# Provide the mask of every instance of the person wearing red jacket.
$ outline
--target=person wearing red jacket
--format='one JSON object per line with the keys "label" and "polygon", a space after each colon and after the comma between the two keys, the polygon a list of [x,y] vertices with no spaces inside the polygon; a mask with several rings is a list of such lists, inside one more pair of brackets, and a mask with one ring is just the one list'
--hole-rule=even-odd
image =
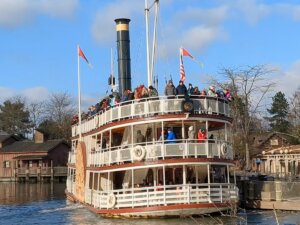
{"label": "person wearing red jacket", "polygon": [[205,129],[199,129],[198,133],[197,134],[199,144],[200,143],[204,143],[206,138],[206,134],[207,135],[205,131],[203,130]]}

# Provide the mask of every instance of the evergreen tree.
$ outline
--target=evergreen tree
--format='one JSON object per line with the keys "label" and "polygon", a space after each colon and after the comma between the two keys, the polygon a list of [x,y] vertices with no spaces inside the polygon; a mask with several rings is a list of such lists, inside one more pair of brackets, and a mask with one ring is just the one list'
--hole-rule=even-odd
{"label": "evergreen tree", "polygon": [[2,130],[8,133],[9,134],[14,134],[18,135],[25,136],[26,133],[28,133],[31,126],[31,123],[29,117],[29,113],[26,109],[25,107],[25,103],[20,100],[21,99],[17,99],[13,101],[11,100],[7,100],[2,104],[0,104],[0,130]]}
{"label": "evergreen tree", "polygon": [[290,123],[288,121],[288,115],[289,105],[287,100],[285,97],[284,93],[278,91],[272,99],[273,100],[271,108],[266,110],[272,115],[270,118],[267,119],[270,121],[270,125],[273,131],[283,132],[287,132],[290,125]]}

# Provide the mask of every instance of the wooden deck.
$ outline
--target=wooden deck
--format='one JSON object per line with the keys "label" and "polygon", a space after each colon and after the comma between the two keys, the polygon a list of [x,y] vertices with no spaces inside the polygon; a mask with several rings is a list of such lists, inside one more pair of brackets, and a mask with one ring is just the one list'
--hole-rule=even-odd
{"label": "wooden deck", "polygon": [[62,177],[66,178],[68,169],[67,167],[56,167],[50,168],[52,167],[49,167],[45,168],[19,168],[15,169],[15,176],[16,180],[24,180],[25,178],[25,181],[30,179],[31,178],[36,178],[39,182],[39,180],[43,180],[45,178],[50,178],[52,181],[54,178],[58,178]]}

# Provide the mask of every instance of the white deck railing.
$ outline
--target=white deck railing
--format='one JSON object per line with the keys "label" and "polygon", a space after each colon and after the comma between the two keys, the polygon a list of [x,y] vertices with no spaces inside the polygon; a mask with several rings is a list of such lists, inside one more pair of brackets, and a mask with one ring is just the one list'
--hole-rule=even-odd
{"label": "white deck railing", "polygon": [[[212,184],[198,184],[176,185],[172,185],[153,187],[148,187],[127,189],[107,191],[97,191],[86,188],[85,195],[85,202],[92,205],[96,208],[103,209],[118,208],[125,208],[146,207],[162,205],[164,206],[178,204],[207,203],[222,203],[231,201],[238,202],[238,188],[233,184],[219,184],[216,183]],[[109,198],[114,198],[113,201],[109,201]]]}
{"label": "white deck railing", "polygon": [[[133,118],[137,116],[146,116],[150,114],[167,114],[171,113],[182,112],[182,103],[185,99],[180,96],[168,96],[173,99],[168,99],[165,95],[160,97],[150,98],[130,101],[122,103],[115,107],[108,109],[88,118],[88,119],[82,121],[81,132],[84,133],[91,131],[97,128],[110,122],[120,120],[126,118]],[[229,108],[228,103],[225,99],[221,98],[217,98],[204,96],[193,96],[189,99],[193,101],[194,108],[194,112],[200,114],[212,114],[230,116]],[[72,137],[78,135],[78,124],[72,126]]]}
{"label": "white deck railing", "polygon": [[[202,158],[200,157],[208,158],[212,158],[233,159],[233,152],[231,146],[227,142],[218,140],[205,140],[201,143],[198,143],[198,140],[176,140],[176,143],[169,144],[166,140],[163,144],[161,141],[146,143],[141,143],[141,145],[137,144],[121,146],[117,148],[107,149],[101,150],[101,149],[94,151],[89,151],[87,158],[87,166],[103,166],[127,162],[142,161],[148,161],[160,159],[177,158]],[[137,145],[145,150],[144,157],[139,160],[135,159],[134,150]],[[69,163],[75,163],[75,153],[70,152],[70,157],[73,161]],[[226,144],[227,150],[226,154],[224,154],[224,150],[222,150]]]}
{"label": "white deck railing", "polygon": [[66,187],[67,191],[71,193],[76,194],[76,183],[68,177],[67,180]]}

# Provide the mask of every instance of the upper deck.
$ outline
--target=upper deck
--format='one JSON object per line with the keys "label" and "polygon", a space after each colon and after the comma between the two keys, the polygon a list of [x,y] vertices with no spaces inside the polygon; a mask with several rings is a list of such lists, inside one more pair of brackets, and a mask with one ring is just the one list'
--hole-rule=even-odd
{"label": "upper deck", "polygon": [[[88,117],[87,119],[82,121],[81,130],[83,134],[94,130],[100,127],[109,123],[126,119],[132,119],[138,117],[153,117],[158,115],[173,114],[185,114],[185,113],[201,115],[212,115],[223,118],[227,120],[230,119],[230,111],[229,104],[227,100],[223,98],[212,97],[208,96],[195,96],[191,95],[189,100],[193,105],[193,110],[188,111],[183,107],[183,103],[187,100],[182,96],[162,96],[150,98],[137,99],[130,101],[122,102],[116,106],[111,108],[111,107],[108,108],[99,112],[93,116]],[[72,137],[76,137],[79,133],[79,128],[78,124],[72,126]]]}

